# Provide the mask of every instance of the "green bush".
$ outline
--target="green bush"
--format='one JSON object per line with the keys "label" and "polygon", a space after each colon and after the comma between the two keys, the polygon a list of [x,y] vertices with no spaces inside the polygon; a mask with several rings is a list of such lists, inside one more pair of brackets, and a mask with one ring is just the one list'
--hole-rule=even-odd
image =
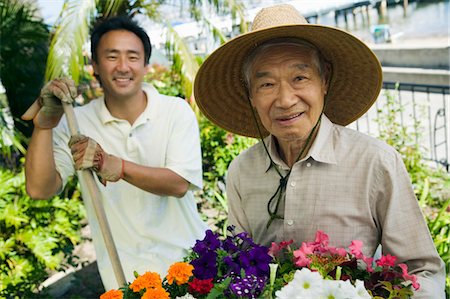
{"label": "green bush", "polygon": [[70,265],[76,265],[76,261],[72,253],[75,244],[80,243],[80,234],[81,222],[86,216],[84,207],[77,191],[69,194],[69,190],[74,188],[67,188],[63,196],[57,196],[48,200],[32,200],[25,194],[25,181],[23,167],[17,172],[5,169],[0,169],[0,297],[11,298],[35,298],[38,287],[49,275],[49,270],[61,270]]}
{"label": "green bush", "polygon": [[211,225],[214,230],[221,230],[225,235],[227,226],[227,204],[225,190],[225,180],[228,167],[232,160],[244,150],[257,143],[257,139],[236,135],[228,132],[214,125],[201,114],[199,118],[201,146],[202,150],[203,177],[204,187],[200,195],[202,199],[202,210],[206,219]]}
{"label": "green bush", "polygon": [[[441,167],[435,167],[428,163],[423,158],[424,152],[416,140],[420,140],[421,132],[421,124],[416,122],[412,128],[408,128],[400,124],[397,119],[399,114],[403,108],[397,100],[391,95],[389,91],[385,92],[387,101],[383,108],[378,111],[379,137],[395,148],[401,154],[406,167],[409,174],[418,200],[423,212],[435,245],[439,254],[443,260],[446,266],[446,273],[450,273],[450,211],[449,207],[450,203],[450,175]],[[450,279],[447,275],[446,288],[446,293],[450,296]]]}

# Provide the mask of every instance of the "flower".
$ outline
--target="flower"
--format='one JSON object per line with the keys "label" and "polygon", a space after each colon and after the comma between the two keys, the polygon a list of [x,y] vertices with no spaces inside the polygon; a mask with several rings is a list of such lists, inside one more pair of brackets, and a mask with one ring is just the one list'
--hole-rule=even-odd
{"label": "flower", "polygon": [[158,273],[152,272],[147,272],[142,275],[137,277],[134,281],[130,286],[130,287],[134,292],[138,292],[144,289],[158,287],[159,285],[160,287],[162,282],[160,277]]}
{"label": "flower", "polygon": [[174,283],[175,281],[177,285],[181,285],[187,283],[192,275],[192,270],[193,272],[194,267],[188,263],[182,262],[178,262],[171,265],[168,271],[167,280],[170,285]]}
{"label": "flower", "polygon": [[123,294],[122,291],[113,289],[114,290],[110,290],[100,296],[100,299],[121,299],[123,298]]}
{"label": "flower", "polygon": [[297,248],[293,240],[273,243],[270,248],[256,244],[246,232],[236,234],[233,227],[228,227],[229,235],[222,237],[208,230],[203,240],[198,240],[183,261],[171,265],[164,280],[156,272],[146,272],[141,275],[135,274],[136,280],[118,290],[111,290],[103,294],[99,299],[129,299],[133,298],[150,299],[174,298],[179,299],[230,298],[263,298],[267,299],[282,298],[353,298],[357,299],[380,298],[410,298],[420,286],[415,275],[410,275],[406,264],[396,264],[397,258],[389,254],[383,255],[377,260],[365,256],[362,251],[363,243],[358,240],[353,240],[347,249],[329,246],[329,236],[322,231],[318,231],[313,242],[304,242]]}
{"label": "flower", "polygon": [[195,278],[189,283],[188,292],[192,294],[203,295],[208,294],[213,287],[213,278],[204,280],[200,280],[200,279]]}

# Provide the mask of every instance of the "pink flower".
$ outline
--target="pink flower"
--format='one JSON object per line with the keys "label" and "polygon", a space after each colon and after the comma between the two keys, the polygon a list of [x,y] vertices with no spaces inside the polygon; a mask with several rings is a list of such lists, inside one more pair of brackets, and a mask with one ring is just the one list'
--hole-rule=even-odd
{"label": "pink flower", "polygon": [[380,259],[376,260],[376,264],[379,266],[384,267],[388,267],[390,266],[394,268],[397,257],[389,254],[385,255],[387,256],[382,255]]}
{"label": "pink flower", "polygon": [[374,271],[374,270],[372,266],[374,258],[370,257],[365,257],[367,256],[362,255],[361,259],[366,263],[367,268],[366,268],[369,273],[375,272]]}
{"label": "pink flower", "polygon": [[322,246],[327,247],[328,245],[329,239],[328,235],[323,232],[324,231],[318,230],[316,233],[315,239],[315,243],[317,244],[321,244]]}
{"label": "pink flower", "polygon": [[413,286],[415,290],[418,290],[420,288],[420,284],[417,282],[417,278],[416,275],[409,275],[408,273],[408,269],[406,264],[401,263],[401,264],[397,265],[402,269],[402,274],[404,279],[406,280],[410,280],[412,282],[412,286]]}
{"label": "pink flower", "polygon": [[312,246],[306,243],[302,243],[301,247],[297,250],[296,249],[293,253],[295,259],[294,260],[295,264],[299,267],[303,267],[308,266],[311,264],[311,260],[306,255],[313,254],[314,250],[314,246]]}
{"label": "pink flower", "polygon": [[268,253],[270,255],[273,257],[276,257],[279,253],[279,252],[285,248],[287,248],[289,245],[293,243],[293,240],[289,240],[291,241],[283,241],[278,244],[279,243],[272,242],[271,246]]}
{"label": "pink flower", "polygon": [[348,254],[347,253],[346,249],[342,248],[338,248],[330,247],[328,248],[328,252],[334,255],[334,254],[344,257]]}
{"label": "pink flower", "polygon": [[350,243],[352,244],[349,246],[350,253],[354,255],[355,257],[359,259],[360,258],[363,256],[362,252],[363,242],[359,240],[354,240]]}

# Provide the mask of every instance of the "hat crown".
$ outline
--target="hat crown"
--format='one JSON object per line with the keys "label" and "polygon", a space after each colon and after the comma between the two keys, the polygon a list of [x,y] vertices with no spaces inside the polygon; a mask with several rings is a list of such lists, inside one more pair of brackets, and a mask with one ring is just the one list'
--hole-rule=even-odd
{"label": "hat crown", "polygon": [[291,5],[287,4],[281,4],[261,9],[256,15],[252,24],[252,31],[273,27],[287,25],[291,25],[308,24],[307,20]]}

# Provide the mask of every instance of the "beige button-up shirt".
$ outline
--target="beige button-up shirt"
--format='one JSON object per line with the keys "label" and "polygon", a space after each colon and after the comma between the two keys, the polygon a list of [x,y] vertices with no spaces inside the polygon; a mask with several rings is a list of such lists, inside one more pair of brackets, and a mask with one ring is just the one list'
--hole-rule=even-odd
{"label": "beige button-up shirt", "polygon": [[269,218],[267,207],[268,201],[278,188],[280,176],[274,167],[278,168],[282,175],[286,175],[289,170],[288,166],[280,159],[272,135],[264,139],[275,166],[271,166],[270,160],[261,142],[240,154],[230,165],[227,180],[227,194],[229,205],[229,224],[236,226],[236,231],[248,231],[256,242],[268,246],[273,241],[287,241],[293,239],[298,246],[305,241],[313,241],[317,230],[321,230],[330,236],[330,245],[347,248],[353,240],[361,240],[364,244],[363,253],[368,256],[372,256],[380,243],[384,254],[389,253],[398,257],[397,262],[407,264],[410,272],[419,276],[420,289],[413,298],[444,298],[445,273],[444,264],[436,250],[411,185],[409,177],[400,155],[386,143],[353,130],[334,124],[324,115],[316,138],[306,157],[294,164],[286,187],[285,199],[281,203],[278,212],[285,219],[277,219],[266,229]]}

